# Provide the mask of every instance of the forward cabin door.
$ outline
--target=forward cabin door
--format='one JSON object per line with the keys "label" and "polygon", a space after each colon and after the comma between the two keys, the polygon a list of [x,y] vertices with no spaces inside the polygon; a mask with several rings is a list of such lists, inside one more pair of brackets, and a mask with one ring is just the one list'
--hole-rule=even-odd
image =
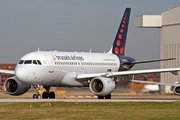
{"label": "forward cabin door", "polygon": [[51,56],[47,55],[45,55],[46,58],[48,62],[49,66],[49,73],[53,73],[54,71],[54,66]]}

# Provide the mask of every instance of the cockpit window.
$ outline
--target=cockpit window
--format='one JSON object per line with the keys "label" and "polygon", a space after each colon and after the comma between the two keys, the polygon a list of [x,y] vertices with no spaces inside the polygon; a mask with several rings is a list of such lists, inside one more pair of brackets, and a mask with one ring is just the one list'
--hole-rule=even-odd
{"label": "cockpit window", "polygon": [[18,64],[29,64],[42,65],[42,63],[38,60],[20,60]]}
{"label": "cockpit window", "polygon": [[19,63],[19,64],[23,64],[24,62],[24,60],[20,60]]}
{"label": "cockpit window", "polygon": [[37,60],[33,60],[33,64],[39,65],[38,64],[36,61]]}
{"label": "cockpit window", "polygon": [[32,60],[27,60],[23,63],[26,64],[31,64],[32,62]]}
{"label": "cockpit window", "polygon": [[43,64],[38,60],[37,61],[39,65],[41,65]]}

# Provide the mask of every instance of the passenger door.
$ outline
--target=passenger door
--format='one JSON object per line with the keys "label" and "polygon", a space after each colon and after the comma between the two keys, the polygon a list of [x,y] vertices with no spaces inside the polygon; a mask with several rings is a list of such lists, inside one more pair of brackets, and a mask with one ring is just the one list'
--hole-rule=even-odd
{"label": "passenger door", "polygon": [[48,62],[49,66],[49,73],[53,73],[54,71],[54,65],[52,59],[50,55],[45,55],[46,58]]}

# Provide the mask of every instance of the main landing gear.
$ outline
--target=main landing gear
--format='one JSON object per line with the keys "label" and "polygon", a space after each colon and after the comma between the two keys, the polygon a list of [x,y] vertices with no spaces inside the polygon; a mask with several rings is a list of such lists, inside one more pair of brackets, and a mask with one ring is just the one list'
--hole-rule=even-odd
{"label": "main landing gear", "polygon": [[103,98],[107,99],[111,99],[111,94],[110,94],[106,96],[98,96],[98,99],[105,99]]}
{"label": "main landing gear", "polygon": [[50,86],[43,86],[46,90],[48,92],[43,92],[42,97],[42,99],[49,99],[47,98],[51,99],[55,99],[55,93],[53,92],[49,92]]}

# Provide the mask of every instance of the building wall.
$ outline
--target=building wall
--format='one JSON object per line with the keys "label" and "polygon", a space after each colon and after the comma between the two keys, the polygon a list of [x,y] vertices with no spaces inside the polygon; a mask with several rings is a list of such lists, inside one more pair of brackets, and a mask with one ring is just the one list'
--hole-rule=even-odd
{"label": "building wall", "polygon": [[[170,61],[161,62],[161,68],[175,68],[180,67],[180,6],[176,6],[169,9],[160,13],[161,14],[157,16],[153,15],[146,15],[136,16],[136,27],[142,27],[147,28],[145,27],[154,28],[161,28],[161,59],[170,58],[176,58],[176,60]],[[161,82],[171,83],[180,82],[180,75],[173,75],[172,73],[161,73]],[[167,86],[161,88],[165,88],[161,91],[163,92],[170,92],[170,91],[169,87],[165,87]],[[180,74],[180,72],[178,73]]]}
{"label": "building wall", "polygon": [[[161,68],[173,68],[180,67],[180,6],[178,6],[173,8],[172,8],[168,10],[161,12],[162,19],[161,36],[161,57],[162,59],[167,58],[176,58],[176,60],[171,61],[161,62]],[[180,75],[172,75],[174,74],[168,73],[161,73],[161,82],[173,83],[178,82],[179,82],[180,78]],[[164,92],[170,92],[169,88],[167,87],[165,87]],[[180,74],[180,72],[178,73]]]}
{"label": "building wall", "polygon": [[179,22],[180,18],[180,6],[176,6],[178,7],[173,7],[167,10],[160,13],[162,16],[162,25],[170,25],[175,24],[173,25],[178,24],[179,24],[180,20]]}

